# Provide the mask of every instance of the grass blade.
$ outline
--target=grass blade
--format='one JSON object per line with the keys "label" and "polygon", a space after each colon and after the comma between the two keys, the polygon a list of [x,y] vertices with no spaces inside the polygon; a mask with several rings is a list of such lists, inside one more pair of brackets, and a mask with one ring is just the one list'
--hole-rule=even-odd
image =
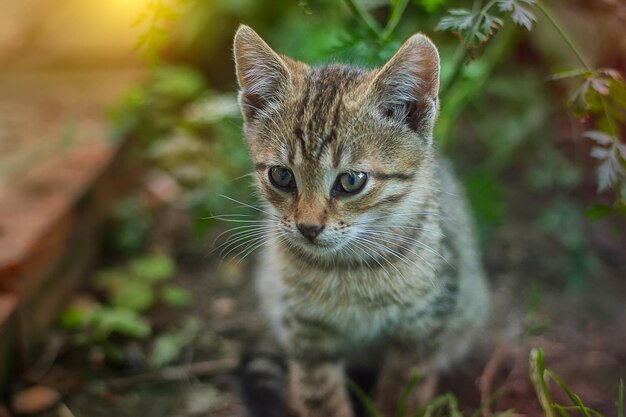
{"label": "grass blade", "polygon": [[546,417],[556,417],[552,404],[552,400],[545,379],[545,369],[542,358],[543,352],[541,349],[532,349],[530,355],[529,373],[531,381]]}
{"label": "grass blade", "polygon": [[406,417],[409,397],[414,390],[419,380],[419,373],[417,369],[413,369],[411,375],[409,382],[405,388],[401,397],[398,407],[396,411],[396,417]]}
{"label": "grass blade", "polygon": [[558,411],[561,416],[562,417],[570,417],[570,415],[567,411],[566,408],[560,405],[555,403],[554,406],[554,408]]}
{"label": "grass blade", "polygon": [[624,417],[624,383],[623,379],[620,379],[619,389],[618,394],[618,401],[617,405],[618,411],[617,416],[620,417]]}
{"label": "grass blade", "polygon": [[348,380],[347,383],[349,390],[353,392],[366,408],[366,412],[369,417],[384,417],[378,409],[371,399],[357,384],[350,380]]}
{"label": "grass blade", "polygon": [[[422,417],[444,416],[449,417],[463,417],[461,413],[458,409],[458,404],[456,399],[451,393],[447,393],[436,397],[428,403],[423,412],[416,413],[413,417],[421,416]],[[444,405],[448,409],[448,413],[442,414],[440,413],[436,414],[432,414],[438,410],[439,412]]]}
{"label": "grass blade", "polygon": [[571,389],[566,385],[564,381],[559,378],[555,373],[550,370],[546,370],[550,376],[557,384],[567,395],[573,403],[573,404],[577,406],[580,412],[586,417],[591,417],[588,411],[588,407],[585,406],[579,396],[571,391]]}

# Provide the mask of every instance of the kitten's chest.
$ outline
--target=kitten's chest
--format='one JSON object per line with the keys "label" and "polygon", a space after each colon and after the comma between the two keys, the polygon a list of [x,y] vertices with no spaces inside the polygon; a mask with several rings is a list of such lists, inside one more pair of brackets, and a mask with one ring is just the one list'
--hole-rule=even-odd
{"label": "kitten's chest", "polygon": [[264,309],[280,339],[286,340],[285,317],[292,316],[320,321],[336,331],[348,343],[358,343],[375,339],[393,330],[420,311],[426,308],[436,294],[436,289],[415,271],[416,275],[411,277],[408,270],[400,277],[366,269],[334,270],[307,269],[300,266],[288,264],[275,251],[267,250],[259,266],[257,280],[257,289]]}
{"label": "kitten's chest", "polygon": [[417,311],[426,307],[433,296],[432,291],[419,283],[410,286],[405,282],[401,285],[392,285],[393,277],[353,271],[349,273],[327,272],[312,272],[309,277],[301,274],[299,283],[295,286],[285,277],[287,284],[284,298],[288,314],[302,315],[324,321],[334,328],[347,339],[357,342],[373,339],[398,327]]}

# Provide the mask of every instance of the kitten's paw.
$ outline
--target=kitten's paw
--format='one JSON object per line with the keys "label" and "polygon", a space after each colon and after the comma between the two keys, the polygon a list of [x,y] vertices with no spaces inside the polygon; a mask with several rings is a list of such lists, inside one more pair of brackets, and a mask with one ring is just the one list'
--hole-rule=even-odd
{"label": "kitten's paw", "polygon": [[240,369],[240,389],[242,398],[249,412],[251,417],[294,417],[294,413],[290,413],[286,398],[286,383],[287,367],[281,352],[271,348],[258,348],[245,352],[241,358]]}

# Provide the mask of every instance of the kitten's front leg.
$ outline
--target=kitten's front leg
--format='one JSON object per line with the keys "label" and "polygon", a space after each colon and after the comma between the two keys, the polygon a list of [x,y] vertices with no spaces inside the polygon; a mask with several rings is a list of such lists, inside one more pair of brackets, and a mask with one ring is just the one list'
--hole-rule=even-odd
{"label": "kitten's front leg", "polygon": [[301,417],[353,417],[353,412],[345,384],[345,377],[343,363],[339,355],[337,334],[329,327],[317,321],[300,319],[293,319],[294,325],[290,332],[289,361],[289,398],[292,409]]}

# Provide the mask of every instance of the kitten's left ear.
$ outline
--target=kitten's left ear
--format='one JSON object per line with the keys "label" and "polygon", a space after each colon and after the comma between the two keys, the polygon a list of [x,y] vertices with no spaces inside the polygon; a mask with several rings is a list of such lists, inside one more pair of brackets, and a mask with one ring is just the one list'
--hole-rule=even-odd
{"label": "kitten's left ear", "polygon": [[241,88],[240,103],[244,116],[254,117],[257,111],[262,111],[274,102],[279,101],[281,96],[291,79],[291,75],[288,65],[288,58],[279,55],[269,47],[257,33],[246,25],[240,25],[234,39],[234,56],[238,81]]}
{"label": "kitten's left ear", "polygon": [[415,34],[408,39],[393,56],[378,72],[375,76],[372,87],[384,116],[405,122],[412,130],[421,133],[429,133],[434,123],[438,109],[438,96],[440,72],[440,63],[438,51],[429,38],[422,34]]}

